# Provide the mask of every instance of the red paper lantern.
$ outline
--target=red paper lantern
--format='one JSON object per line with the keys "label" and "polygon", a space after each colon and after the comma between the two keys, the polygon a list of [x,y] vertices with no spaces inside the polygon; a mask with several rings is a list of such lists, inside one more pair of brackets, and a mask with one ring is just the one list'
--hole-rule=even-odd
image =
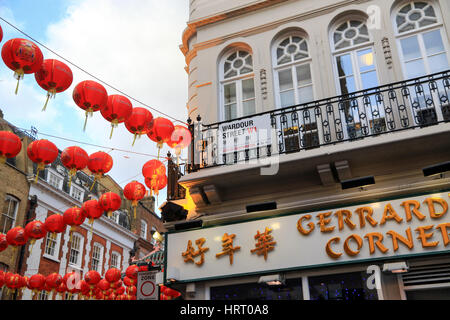
{"label": "red paper lantern", "polygon": [[69,225],[70,225],[72,230],[76,226],[82,225],[86,218],[82,209],[77,207],[71,207],[64,212],[63,216],[63,220],[64,224]]}
{"label": "red paper lantern", "polygon": [[98,201],[94,199],[92,199],[83,203],[82,208],[83,211],[85,216],[89,219],[89,224],[93,225],[93,221],[101,217],[103,213],[103,210]]}
{"label": "red paper lantern", "polygon": [[11,132],[7,131],[0,131],[0,163],[5,163],[7,158],[12,158],[16,157],[19,152],[20,152],[22,145],[21,139],[18,136]]}
{"label": "red paper lantern", "polygon": [[45,287],[46,287],[45,291],[53,291],[53,299],[54,299],[56,292],[56,290],[60,285],[63,281],[63,280],[62,276],[57,273],[52,273],[46,277]]}
{"label": "red paper lantern", "polygon": [[167,186],[167,177],[164,173],[164,175],[159,175],[155,177],[151,178],[145,178],[145,182],[146,186],[150,189],[150,194],[152,195],[153,191],[156,195],[159,195],[159,191],[163,189]]}
{"label": "red paper lantern", "polygon": [[149,138],[153,141],[157,143],[158,153],[158,159],[159,157],[159,153],[164,143],[166,143],[171,140],[171,136],[174,130],[174,125],[169,119],[158,117],[154,119],[150,125],[150,128],[147,134]]}
{"label": "red paper lantern", "polygon": [[25,231],[27,235],[31,240],[31,244],[34,245],[34,242],[38,239],[44,238],[47,233],[45,226],[41,221],[36,220],[28,223],[25,227]]}
{"label": "red paper lantern", "polygon": [[37,45],[27,39],[16,38],[8,41],[3,45],[1,54],[3,60],[7,67],[14,71],[14,77],[18,80],[15,93],[17,94],[18,90],[19,82],[24,76],[24,74],[31,74],[37,72],[43,63],[43,54]]}
{"label": "red paper lantern", "polygon": [[[36,295],[38,291],[40,291],[44,290],[46,279],[46,277],[41,274],[37,273],[39,274],[32,275],[29,280],[28,282],[29,286],[35,295]],[[35,298],[34,296],[33,299]]]}
{"label": "red paper lantern", "polygon": [[110,287],[110,283],[105,279],[101,279],[97,284],[97,286],[100,290],[105,291],[107,291]]}
{"label": "red paper lantern", "polygon": [[150,160],[144,164],[142,169],[142,173],[145,178],[154,178],[154,176],[164,175],[166,172],[166,168],[162,162],[158,160],[154,159]]}
{"label": "red paper lantern", "polygon": [[80,280],[80,290],[81,294],[87,297],[90,297],[90,294],[91,290],[89,284],[84,280]]}
{"label": "red paper lantern", "polygon": [[44,223],[45,227],[48,232],[57,233],[61,233],[65,231],[66,229],[66,225],[64,221],[63,215],[57,214],[53,214],[49,216],[48,216],[45,221]]}
{"label": "red paper lantern", "polygon": [[66,168],[69,169],[69,186],[70,188],[72,176],[75,175],[76,171],[84,169],[87,165],[89,160],[89,156],[85,150],[77,146],[73,146],[65,148],[61,154],[61,161]]}
{"label": "red paper lantern", "polygon": [[18,274],[7,273],[6,277],[5,278],[5,285],[10,289],[13,291],[14,291],[20,287],[22,283],[21,282],[21,276]]}
{"label": "red paper lantern", "polygon": [[190,132],[189,129],[183,126],[179,125],[175,125],[174,129],[171,135],[171,137],[168,142],[167,140],[167,145],[175,150],[175,152],[177,160],[177,165],[178,165],[180,154],[181,156],[181,150],[189,146],[192,140],[192,137]]}
{"label": "red paper lantern", "polygon": [[125,198],[133,202],[132,203],[131,205],[134,210],[134,218],[136,218],[136,208],[139,200],[140,200],[144,197],[146,193],[146,189],[145,186],[137,181],[133,181],[129,183],[124,187],[124,194]]}
{"label": "red paper lantern", "polygon": [[123,295],[121,294],[125,293],[125,287],[121,286],[118,286],[116,289],[116,295]]}
{"label": "red paper lantern", "polygon": [[55,144],[48,140],[44,139],[40,140],[36,140],[30,143],[27,149],[27,154],[31,161],[38,164],[37,171],[36,175],[35,182],[37,182],[39,171],[44,169],[46,164],[47,165],[55,161],[58,155],[58,149]]}
{"label": "red paper lantern", "polygon": [[125,272],[127,277],[133,280],[136,280],[138,275],[139,269],[137,265],[130,265],[126,270]]}
{"label": "red paper lantern", "polygon": [[9,245],[18,246],[25,245],[28,240],[28,236],[24,228],[23,228],[19,226],[11,229],[7,232],[6,237],[7,241]]}
{"label": "red paper lantern", "polygon": [[137,291],[137,290],[136,286],[128,286],[126,290],[129,296],[130,295],[136,295]]}
{"label": "red paper lantern", "polygon": [[86,111],[85,121],[83,130],[85,130],[88,117],[92,116],[94,112],[98,111],[106,107],[108,99],[108,95],[106,89],[100,84],[94,81],[88,80],[80,82],[74,89],[73,94],[73,99],[77,105],[82,109]]}
{"label": "red paper lantern", "polygon": [[58,93],[62,92],[66,90],[71,86],[73,79],[73,75],[71,69],[67,65],[60,61],[53,59],[47,59],[43,61],[43,62],[39,70],[35,74],[35,78],[38,84],[42,88],[47,91],[47,98],[44,106],[42,111],[45,111],[49,98],[53,97]]}
{"label": "red paper lantern", "polygon": [[56,292],[60,295],[61,299],[62,299],[64,295],[68,290],[66,285],[64,281],[62,282],[61,282],[59,286],[56,288]]}
{"label": "red paper lantern", "polygon": [[130,278],[127,276],[126,275],[123,279],[123,282],[127,287],[130,286],[134,285],[135,280]]}
{"label": "red paper lantern", "polygon": [[122,200],[121,201],[121,197],[117,194],[112,192],[108,192],[106,193],[105,193],[100,197],[99,202],[100,205],[104,211],[107,211],[107,216],[110,217],[112,212],[117,210],[120,209]]}
{"label": "red paper lantern", "polygon": [[127,97],[120,95],[109,95],[108,98],[106,107],[100,110],[101,114],[107,121],[111,122],[111,129],[110,138],[111,140],[114,128],[118,127],[118,124],[124,122],[131,116],[133,108],[131,101]]}
{"label": "red paper lantern", "polygon": [[114,285],[117,282],[121,279],[121,273],[119,269],[115,268],[110,268],[105,274],[105,278],[109,283]]}
{"label": "red paper lantern", "polygon": [[93,291],[98,282],[101,280],[101,276],[98,272],[94,270],[89,270],[85,275],[85,280],[88,285],[90,285],[90,289],[89,296],[93,296]]}
{"label": "red paper lantern", "polygon": [[[9,245],[5,234],[0,234],[0,252],[5,251],[8,246]],[[1,284],[0,286],[1,288]]]}
{"label": "red paper lantern", "polygon": [[3,31],[0,25],[0,43],[2,41],[3,37]]}
{"label": "red paper lantern", "polygon": [[148,133],[150,124],[153,119],[152,113],[147,109],[139,107],[134,107],[132,112],[128,119],[125,121],[125,125],[129,132],[134,133],[134,139],[132,145],[134,145],[136,138]]}
{"label": "red paper lantern", "polygon": [[110,171],[113,165],[113,159],[108,153],[100,151],[94,153],[89,156],[88,165],[89,170],[94,174],[94,182],[91,187],[90,190],[92,190],[96,180],[100,179],[103,175]]}

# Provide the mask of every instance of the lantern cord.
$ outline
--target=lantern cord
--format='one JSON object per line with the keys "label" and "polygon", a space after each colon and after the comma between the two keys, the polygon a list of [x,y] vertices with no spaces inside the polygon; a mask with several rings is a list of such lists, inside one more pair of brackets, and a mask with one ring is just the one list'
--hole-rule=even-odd
{"label": "lantern cord", "polygon": [[110,137],[108,138],[112,139],[113,132],[114,128],[114,126],[111,126],[111,128]]}
{"label": "lantern cord", "polygon": [[50,96],[51,95],[47,94],[47,98],[43,108],[41,111],[45,111],[49,100]]}
{"label": "lantern cord", "polygon": [[20,80],[19,78],[17,81],[17,83],[15,91],[16,96],[18,93],[18,91]]}
{"label": "lantern cord", "polygon": [[88,118],[88,112],[86,111],[85,121],[84,122],[83,131],[87,130],[86,129],[87,122]]}
{"label": "lantern cord", "polygon": [[[134,137],[133,141],[132,146],[134,146],[136,140],[137,134],[138,133],[134,133]],[[159,158],[159,155],[158,156]]]}
{"label": "lantern cord", "polygon": [[90,188],[89,190],[92,191],[93,188],[97,180],[97,178],[95,175],[93,183]]}
{"label": "lantern cord", "polygon": [[116,91],[134,101],[150,109],[175,121],[187,125],[189,125],[185,122],[177,119],[163,112],[148,105],[129,95],[115,87],[97,77],[76,64],[67,59],[60,55],[56,52],[43,44],[26,33],[8,21],[1,17],[0,19],[13,28],[44,48],[73,66],[83,72],[100,82]]}

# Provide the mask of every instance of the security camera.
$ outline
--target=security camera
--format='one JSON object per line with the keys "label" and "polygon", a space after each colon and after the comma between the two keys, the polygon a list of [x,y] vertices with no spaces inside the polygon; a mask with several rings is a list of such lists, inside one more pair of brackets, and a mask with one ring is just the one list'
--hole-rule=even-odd
{"label": "security camera", "polygon": [[399,273],[403,273],[408,272],[409,267],[405,261],[401,262],[385,263],[383,266],[383,272]]}

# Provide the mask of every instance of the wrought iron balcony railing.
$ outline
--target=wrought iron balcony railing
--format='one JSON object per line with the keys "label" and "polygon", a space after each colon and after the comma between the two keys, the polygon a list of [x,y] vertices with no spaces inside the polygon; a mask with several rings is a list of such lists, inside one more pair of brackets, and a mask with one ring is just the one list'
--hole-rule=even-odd
{"label": "wrought iron balcony railing", "polygon": [[450,84],[450,69],[443,72],[389,84],[369,89],[266,112],[241,118],[203,126],[199,117],[195,123],[190,122],[190,128],[194,138],[190,151],[190,163],[187,168],[188,172],[215,166],[241,163],[266,158],[275,155],[302,151],[327,145],[352,141],[408,129],[417,129],[450,121],[450,104],[449,100]]}

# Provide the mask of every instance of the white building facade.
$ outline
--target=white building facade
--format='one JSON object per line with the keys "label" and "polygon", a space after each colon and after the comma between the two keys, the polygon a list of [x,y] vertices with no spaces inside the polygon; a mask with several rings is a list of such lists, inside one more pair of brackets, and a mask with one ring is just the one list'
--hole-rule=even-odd
{"label": "white building facade", "polygon": [[[189,24],[182,36],[181,49],[186,58],[186,71],[189,75],[187,104],[195,141],[190,150],[190,163],[179,183],[188,190],[189,198],[175,201],[190,208],[187,224],[166,223],[167,266],[164,280],[183,291],[187,299],[407,299],[450,298],[450,260],[447,256],[450,219],[449,213],[450,107],[450,0],[414,1],[327,1],[295,0],[253,1],[191,0]],[[268,287],[269,280],[278,280],[282,286]]]}

